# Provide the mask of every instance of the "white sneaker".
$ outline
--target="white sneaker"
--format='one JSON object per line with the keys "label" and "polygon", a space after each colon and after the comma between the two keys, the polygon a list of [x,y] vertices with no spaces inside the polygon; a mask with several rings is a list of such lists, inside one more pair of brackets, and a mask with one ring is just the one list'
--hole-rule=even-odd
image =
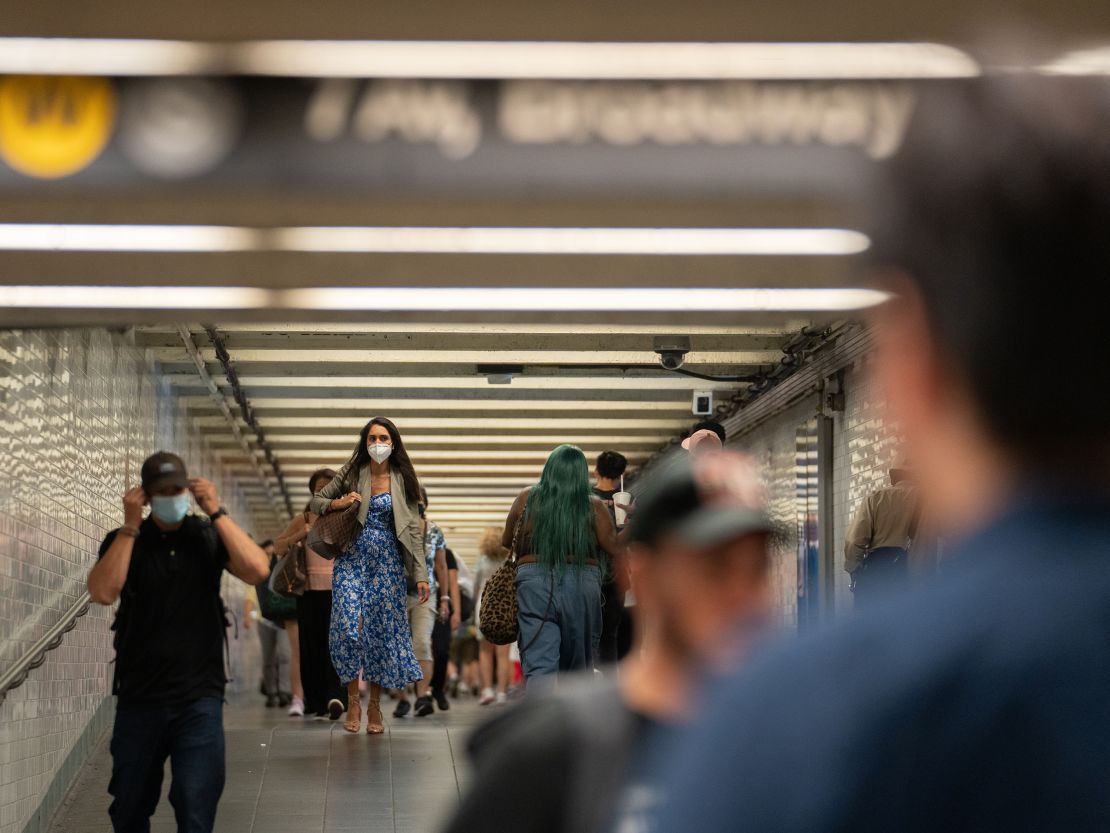
{"label": "white sneaker", "polygon": [[506,704],[508,700],[507,694],[504,692],[499,692],[496,694],[495,705],[502,706]]}
{"label": "white sneaker", "polygon": [[288,713],[288,716],[303,717],[305,713],[304,708],[304,703],[302,699],[298,697],[293,697]]}
{"label": "white sneaker", "polygon": [[494,703],[496,698],[494,690],[491,688],[487,688],[482,691],[481,699],[479,701],[479,705],[486,706]]}

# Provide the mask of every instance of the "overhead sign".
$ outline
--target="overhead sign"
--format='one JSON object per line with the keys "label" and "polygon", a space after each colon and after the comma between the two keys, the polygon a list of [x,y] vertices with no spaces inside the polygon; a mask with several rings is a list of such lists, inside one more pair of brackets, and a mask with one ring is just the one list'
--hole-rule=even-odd
{"label": "overhead sign", "polygon": [[51,179],[69,176],[85,168],[99,156],[111,136],[116,110],[115,94],[111,83],[105,79],[90,77],[8,76],[0,79],[0,155],[10,167],[29,177]]}
{"label": "overhead sign", "polygon": [[[11,171],[0,170],[0,187],[20,177],[71,177],[76,186],[156,179],[219,181],[262,187],[272,183],[358,187],[497,190],[539,187],[558,189],[691,188],[834,189],[852,186],[860,165],[888,156],[899,147],[913,109],[914,89],[906,83],[858,81],[682,81],[490,81],[307,79],[85,79],[9,77],[0,81],[0,150]],[[102,156],[117,114],[113,82],[120,96],[118,135]]]}

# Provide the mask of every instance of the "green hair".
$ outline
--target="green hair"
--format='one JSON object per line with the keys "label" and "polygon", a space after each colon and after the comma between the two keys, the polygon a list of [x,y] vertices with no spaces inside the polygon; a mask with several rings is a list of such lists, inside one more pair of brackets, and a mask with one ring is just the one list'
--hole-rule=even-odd
{"label": "green hair", "polygon": [[530,490],[524,523],[530,527],[531,550],[541,563],[562,570],[569,564],[580,566],[588,559],[597,559],[599,555],[596,539],[587,461],[583,452],[576,446],[565,444],[556,448],[549,456],[539,482]]}

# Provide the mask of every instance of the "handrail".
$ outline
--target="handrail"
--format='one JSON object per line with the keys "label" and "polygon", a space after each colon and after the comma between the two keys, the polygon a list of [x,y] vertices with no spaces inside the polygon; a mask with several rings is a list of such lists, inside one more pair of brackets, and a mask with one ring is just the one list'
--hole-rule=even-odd
{"label": "handrail", "polygon": [[86,590],[62,617],[15,662],[0,675],[0,706],[4,703],[8,692],[22,685],[28,677],[31,671],[41,666],[46,660],[48,652],[58,647],[61,643],[65,634],[75,627],[78,619],[89,611],[91,598]]}

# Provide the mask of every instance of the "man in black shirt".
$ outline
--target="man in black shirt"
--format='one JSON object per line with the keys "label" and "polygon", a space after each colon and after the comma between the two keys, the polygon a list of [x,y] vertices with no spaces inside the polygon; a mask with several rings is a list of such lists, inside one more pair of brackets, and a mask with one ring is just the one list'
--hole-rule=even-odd
{"label": "man in black shirt", "polygon": [[[610,665],[622,659],[619,649],[621,628],[630,625],[624,621],[626,615],[623,588],[617,580],[618,571],[622,565],[612,565],[602,585],[603,617],[599,656],[602,664]],[[621,491],[621,479],[627,467],[627,459],[618,452],[607,449],[598,456],[595,466],[596,484],[593,491],[607,506],[616,523],[614,495]]]}
{"label": "man in black shirt", "polygon": [[[221,509],[215,484],[203,479],[188,479],[183,461],[175,455],[161,451],[143,462],[140,485],[124,494],[124,526],[108,534],[86,582],[93,602],[109,605],[121,600],[114,624],[116,656],[113,692],[119,700],[111,745],[114,766],[108,792],[114,797],[109,812],[115,832],[149,831],[149,820],[159,802],[165,759],[171,759],[172,779],[170,794],[180,833],[206,833],[212,829],[225,774],[222,704],[226,680],[224,665],[225,612],[219,592],[223,569],[251,585],[262,581],[269,574],[267,554]],[[209,520],[188,515],[190,493]],[[143,521],[143,507],[150,504],[151,516]]]}
{"label": "man in black shirt", "polygon": [[701,664],[732,661],[751,637],[751,626],[769,614],[767,538],[771,528],[757,470],[743,455],[719,450],[703,455],[683,457],[653,476],[640,497],[638,513],[629,521],[629,572],[638,603],[637,648],[621,664],[621,673],[598,681],[587,675],[561,682],[557,692],[528,697],[478,729],[468,745],[476,767],[472,786],[446,833],[498,833],[515,830],[537,833],[595,833],[644,829],[667,787],[645,763],[654,759],[652,752],[669,735],[681,732],[698,707],[693,679]]}

